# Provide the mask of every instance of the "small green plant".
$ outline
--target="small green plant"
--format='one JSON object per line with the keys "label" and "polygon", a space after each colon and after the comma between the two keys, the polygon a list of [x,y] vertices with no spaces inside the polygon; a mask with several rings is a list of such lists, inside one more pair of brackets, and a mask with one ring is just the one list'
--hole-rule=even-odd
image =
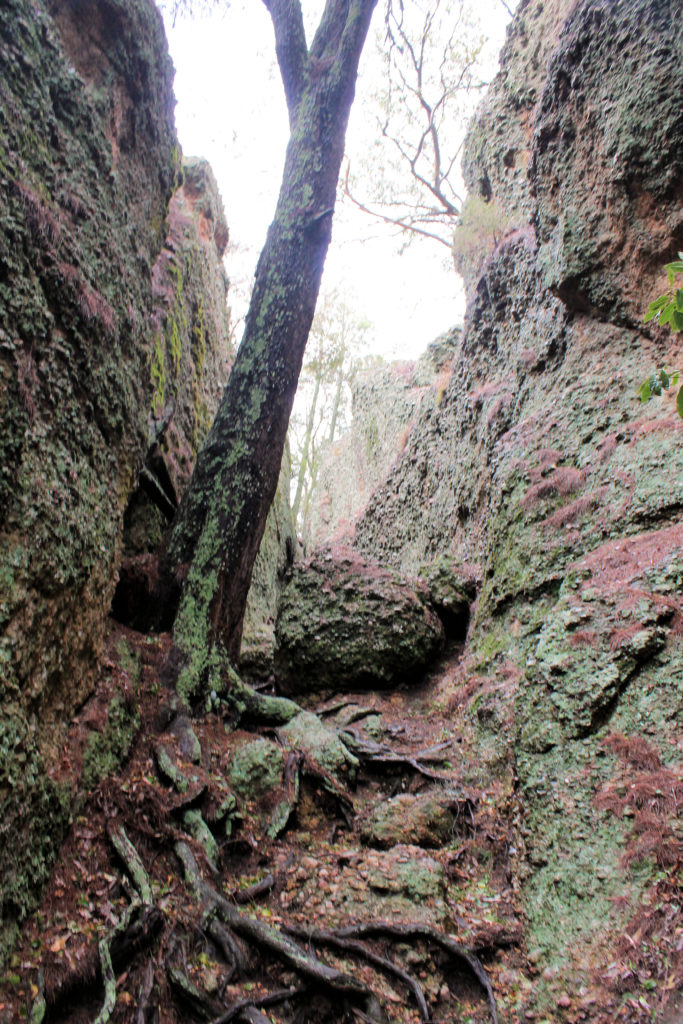
{"label": "small green plant", "polygon": [[[676,288],[676,278],[683,273],[683,253],[679,252],[677,260],[665,265],[670,289],[651,302],[644,318],[645,323],[656,320],[663,326],[669,325],[674,332],[683,331],[683,288]],[[643,383],[638,391],[641,402],[647,402],[654,396],[661,396],[662,391],[678,385],[681,371],[669,371],[662,369],[657,373],[651,374]],[[678,389],[676,404],[678,415],[683,417],[683,386]]]}
{"label": "small green plant", "polygon": [[487,201],[480,197],[472,195],[464,201],[453,238],[452,252],[456,270],[466,278],[478,274],[485,259],[505,235],[512,225],[509,215],[496,200]]}

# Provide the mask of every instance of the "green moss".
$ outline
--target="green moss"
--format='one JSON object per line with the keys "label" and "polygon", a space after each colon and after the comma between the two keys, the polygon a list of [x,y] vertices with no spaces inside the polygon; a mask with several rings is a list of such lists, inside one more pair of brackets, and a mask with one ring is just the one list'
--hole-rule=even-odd
{"label": "green moss", "polygon": [[140,651],[132,648],[122,636],[117,642],[116,648],[121,668],[127,673],[135,690],[136,690],[140,679],[141,667],[141,658]]}
{"label": "green moss", "polygon": [[281,784],[283,771],[283,751],[279,745],[265,739],[258,739],[239,748],[231,758],[228,774],[231,785],[237,794],[247,801],[256,800],[267,795]]}
{"label": "green moss", "polygon": [[168,345],[172,359],[173,367],[176,377],[179,371],[182,353],[181,340],[177,320],[173,316],[170,321],[168,340]]}
{"label": "green moss", "polygon": [[140,718],[137,710],[126,703],[123,698],[117,695],[113,699],[108,707],[106,728],[103,733],[94,733],[88,740],[83,756],[82,786],[87,790],[92,789],[103,778],[116,772],[124,762],[131,748],[140,724]]}
{"label": "green moss", "polygon": [[160,336],[157,336],[155,340],[150,371],[151,375],[154,392],[152,400],[152,412],[157,415],[163,410],[165,399],[166,380],[165,369],[165,354],[163,345]]}
{"label": "green moss", "polygon": [[45,764],[36,746],[35,729],[23,717],[19,709],[7,704],[0,720],[0,818],[5,837],[12,837],[0,845],[0,966],[4,962],[25,917],[36,906],[55,859],[57,850],[70,821],[71,792],[67,787],[56,784],[47,774]]}

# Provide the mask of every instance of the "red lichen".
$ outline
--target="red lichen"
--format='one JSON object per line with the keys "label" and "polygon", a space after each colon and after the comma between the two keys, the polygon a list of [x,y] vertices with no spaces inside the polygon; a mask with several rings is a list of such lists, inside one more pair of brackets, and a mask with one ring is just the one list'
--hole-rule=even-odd
{"label": "red lichen", "polygon": [[578,630],[569,637],[569,645],[572,647],[587,646],[592,648],[596,646],[599,639],[598,634],[589,630]]}
{"label": "red lichen", "polygon": [[608,487],[602,487],[592,493],[584,496],[557,510],[541,524],[548,525],[558,528],[565,527],[573,523],[587,512],[601,503],[608,491]]}
{"label": "red lichen", "polygon": [[565,496],[576,490],[584,483],[587,471],[565,466],[554,469],[537,483],[530,487],[521,502],[522,508],[529,509],[542,500],[553,495]]}

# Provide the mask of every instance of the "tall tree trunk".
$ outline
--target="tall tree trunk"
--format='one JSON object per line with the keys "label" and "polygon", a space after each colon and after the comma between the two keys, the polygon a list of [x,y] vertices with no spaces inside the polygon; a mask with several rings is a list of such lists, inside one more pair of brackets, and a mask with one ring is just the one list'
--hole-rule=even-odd
{"label": "tall tree trunk", "polygon": [[291,132],[276,213],[259,260],[244,335],[221,402],[180,509],[167,547],[166,564],[184,579],[174,627],[175,672],[179,691],[193,699],[219,689],[225,660],[238,658],[243,618],[252,570],[276,487],[289,419],[331,235],[332,217],[349,113],[353,101],[359,60],[376,0],[328,0],[310,50],[306,43],[299,0],[265,0],[275,28],[276,50],[288,106]]}

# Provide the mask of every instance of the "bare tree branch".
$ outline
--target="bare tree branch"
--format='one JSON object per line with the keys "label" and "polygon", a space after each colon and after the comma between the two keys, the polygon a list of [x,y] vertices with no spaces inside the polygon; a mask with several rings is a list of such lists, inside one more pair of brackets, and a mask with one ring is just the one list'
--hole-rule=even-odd
{"label": "bare tree branch", "polygon": [[304,88],[309,67],[309,57],[306,42],[302,12],[299,0],[262,0],[270,15],[274,28],[276,44],[276,53],[284,88],[291,127]]}
{"label": "bare tree branch", "polygon": [[437,234],[419,227],[412,218],[392,217],[378,210],[373,210],[352,194],[349,181],[350,163],[347,164],[344,181],[344,195],[361,211],[388,224],[392,225],[403,231],[419,235],[436,241],[445,246],[450,250],[451,242]]}

